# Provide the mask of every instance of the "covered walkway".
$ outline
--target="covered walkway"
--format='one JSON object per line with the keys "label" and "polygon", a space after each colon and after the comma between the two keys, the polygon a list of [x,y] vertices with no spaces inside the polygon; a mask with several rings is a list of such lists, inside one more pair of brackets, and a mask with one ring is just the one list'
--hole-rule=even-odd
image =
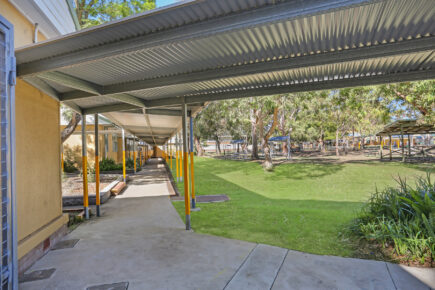
{"label": "covered walkway", "polygon": [[[94,286],[117,283],[118,288],[111,289],[139,289],[303,289],[311,288],[370,289],[426,289],[435,287],[434,269],[403,268],[399,266],[382,262],[326,256],[313,255],[270,246],[199,234],[184,230],[184,225],[171,203],[169,197],[173,192],[164,167],[156,158],[152,160],[132,179],[126,192],[104,205],[102,217],[88,221],[66,236],[64,240],[79,240],[73,247],[53,250],[36,263],[27,273],[39,270],[55,269],[49,278],[21,283],[19,289],[86,289]],[[93,289],[110,289],[106,285]]]}

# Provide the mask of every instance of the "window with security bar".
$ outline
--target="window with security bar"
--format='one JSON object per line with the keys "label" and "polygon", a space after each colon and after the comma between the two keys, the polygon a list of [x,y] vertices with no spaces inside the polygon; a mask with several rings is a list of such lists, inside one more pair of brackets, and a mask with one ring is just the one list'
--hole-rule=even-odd
{"label": "window with security bar", "polygon": [[1,289],[17,289],[17,265],[16,250],[17,244],[15,218],[15,191],[14,172],[15,128],[14,124],[15,104],[14,88],[15,84],[15,62],[13,46],[12,27],[0,14],[0,153],[0,180],[1,202],[0,212],[1,224],[1,262],[0,260]]}

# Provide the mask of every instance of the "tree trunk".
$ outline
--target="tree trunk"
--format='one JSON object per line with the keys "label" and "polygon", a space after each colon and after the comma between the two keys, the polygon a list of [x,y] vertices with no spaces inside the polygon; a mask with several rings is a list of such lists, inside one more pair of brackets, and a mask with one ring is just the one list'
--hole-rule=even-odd
{"label": "tree trunk", "polygon": [[201,144],[199,139],[196,137],[194,137],[194,143],[196,148],[197,154],[197,156],[203,156],[204,152],[203,154],[203,148]]}
{"label": "tree trunk", "polygon": [[288,134],[287,142],[283,144],[288,145],[285,147],[288,147],[288,149],[286,153],[288,161],[289,160],[291,159],[291,131],[289,131]]}
{"label": "tree trunk", "polygon": [[337,128],[336,133],[336,142],[335,146],[336,156],[340,156],[339,151],[339,146],[338,148],[339,144],[339,132]]}
{"label": "tree trunk", "polygon": [[256,111],[257,110],[253,109],[251,111],[251,119],[250,117],[251,122],[252,140],[252,159],[256,160],[259,159],[258,152],[258,146],[257,127],[257,122],[258,120],[256,115]]}
{"label": "tree trunk", "polygon": [[274,132],[278,122],[277,121],[277,117],[278,109],[274,107],[273,118],[273,122],[270,128],[267,133],[262,136],[262,146],[265,157],[265,161],[263,165],[265,169],[269,171],[273,169],[273,164],[270,152],[270,146],[268,142],[268,141],[270,137],[273,133]]}
{"label": "tree trunk", "polygon": [[216,148],[216,152],[218,155],[222,155],[221,154],[220,142],[218,137],[215,138]]}
{"label": "tree trunk", "polygon": [[75,112],[73,112],[72,115],[72,117],[70,121],[61,133],[61,142],[62,144],[72,135],[76,128],[78,124],[81,120],[81,115]]}

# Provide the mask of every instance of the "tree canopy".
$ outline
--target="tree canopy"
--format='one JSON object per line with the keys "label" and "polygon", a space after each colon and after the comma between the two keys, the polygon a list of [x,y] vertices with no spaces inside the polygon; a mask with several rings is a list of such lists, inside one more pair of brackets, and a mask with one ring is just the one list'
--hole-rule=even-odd
{"label": "tree canopy", "polygon": [[[431,80],[385,85],[349,88],[334,90],[285,94],[263,97],[239,99],[212,102],[196,117],[197,129],[195,134],[196,140],[207,139],[213,139],[219,142],[219,136],[231,136],[232,140],[243,139],[253,146],[252,155],[254,159],[258,159],[257,144],[261,144],[263,151],[267,154],[269,137],[276,135],[287,136],[296,142],[307,141],[318,141],[322,150],[326,139],[335,140],[337,156],[339,154],[338,143],[346,136],[372,136],[388,123],[397,119],[408,118],[418,119],[420,122],[435,123],[435,81]],[[284,151],[287,152],[287,144],[284,144]]]}
{"label": "tree canopy", "polygon": [[156,8],[155,0],[83,0],[75,0],[75,6],[79,22],[82,28],[85,28],[97,25],[110,21],[123,18],[135,14]]}

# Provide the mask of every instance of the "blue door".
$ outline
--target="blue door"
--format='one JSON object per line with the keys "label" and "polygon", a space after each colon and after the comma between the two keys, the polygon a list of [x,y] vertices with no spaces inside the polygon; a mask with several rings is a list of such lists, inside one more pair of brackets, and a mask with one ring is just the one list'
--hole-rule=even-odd
{"label": "blue door", "polygon": [[0,153],[0,180],[1,202],[0,214],[1,224],[1,260],[0,265],[1,285],[1,289],[18,289],[17,238],[16,232],[15,189],[15,89],[15,66],[13,32],[13,26],[0,15]]}

